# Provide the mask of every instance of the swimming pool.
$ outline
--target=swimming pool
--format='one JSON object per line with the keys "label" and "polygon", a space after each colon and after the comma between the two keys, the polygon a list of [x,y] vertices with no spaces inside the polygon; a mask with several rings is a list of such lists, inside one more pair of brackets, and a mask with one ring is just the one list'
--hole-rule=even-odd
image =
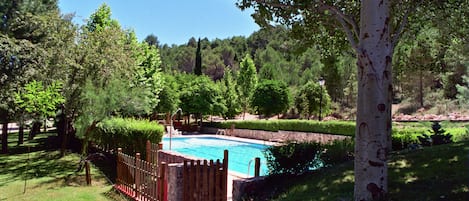
{"label": "swimming pool", "polygon": [[[261,158],[261,165],[260,174],[265,176],[268,172],[266,164],[266,160],[262,152],[269,145],[260,144],[229,139],[209,136],[205,136],[203,137],[173,137],[171,141],[171,150],[186,155],[209,160],[211,159],[215,160],[218,159],[222,160],[225,148],[229,151],[228,168],[230,171],[234,171],[246,175],[248,174],[248,167],[251,160],[249,175],[254,176],[254,158],[258,157]],[[169,138],[165,137],[163,140],[163,148],[169,150]]]}

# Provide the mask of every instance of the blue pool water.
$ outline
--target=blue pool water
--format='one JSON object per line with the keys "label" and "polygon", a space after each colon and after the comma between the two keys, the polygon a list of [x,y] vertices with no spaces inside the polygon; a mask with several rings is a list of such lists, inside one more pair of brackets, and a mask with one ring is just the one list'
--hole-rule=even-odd
{"label": "blue pool water", "polygon": [[[228,169],[242,174],[247,175],[249,162],[252,160],[250,166],[249,175],[254,176],[254,158],[258,157],[261,158],[261,167],[260,174],[265,176],[268,172],[266,165],[266,160],[262,152],[265,148],[269,147],[267,145],[252,143],[214,137],[173,137],[171,141],[171,150],[186,155],[209,160],[223,159],[224,150],[228,149]],[[169,148],[169,143],[170,139],[166,137],[167,138],[163,138],[163,146],[167,151]]]}

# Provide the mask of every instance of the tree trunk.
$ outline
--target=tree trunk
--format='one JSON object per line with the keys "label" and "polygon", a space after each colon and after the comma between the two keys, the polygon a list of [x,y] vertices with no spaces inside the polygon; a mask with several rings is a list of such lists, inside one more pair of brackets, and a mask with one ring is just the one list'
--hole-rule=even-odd
{"label": "tree trunk", "polygon": [[355,148],[355,161],[354,166],[355,178],[354,195],[356,201],[369,200],[378,200],[385,199],[388,191],[388,176],[387,155],[390,149],[389,142],[391,131],[392,75],[391,65],[393,48],[390,38],[389,31],[390,16],[389,13],[389,0],[383,0],[379,1],[371,0],[364,0],[361,4],[360,29],[359,43],[357,48],[358,84],[357,110]]}
{"label": "tree trunk", "polygon": [[[419,103],[421,108],[425,107],[424,106],[424,102],[423,85],[423,70],[421,69],[419,69]],[[422,68],[421,66],[420,68]]]}
{"label": "tree trunk", "polygon": [[2,125],[2,152],[3,154],[7,154],[8,152],[8,122],[4,122]]}
{"label": "tree trunk", "polygon": [[19,122],[18,141],[18,145],[20,145],[24,143],[24,123],[22,120]]}

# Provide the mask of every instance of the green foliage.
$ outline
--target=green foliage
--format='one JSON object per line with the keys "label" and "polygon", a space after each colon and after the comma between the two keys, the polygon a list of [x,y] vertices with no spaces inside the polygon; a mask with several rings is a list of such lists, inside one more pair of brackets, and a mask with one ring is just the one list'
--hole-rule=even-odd
{"label": "green foliage", "polygon": [[430,134],[431,135],[423,134],[421,135],[423,136],[418,136],[418,138],[420,142],[423,146],[429,146],[436,145],[447,144],[452,142],[452,136],[450,133],[446,133],[446,130],[442,129],[440,124],[438,123],[440,122],[434,121],[431,127]]}
{"label": "green foliage", "polygon": [[226,102],[226,106],[227,110],[226,111],[223,115],[224,118],[232,119],[233,118],[241,112],[241,105],[239,102],[239,97],[237,93],[236,92],[236,83],[233,77],[233,72],[229,69],[225,71],[225,75],[222,81],[222,93],[223,97]]}
{"label": "green foliage", "polygon": [[181,107],[184,112],[191,114],[203,115],[204,114],[214,114],[223,111],[223,109],[219,110],[221,105],[218,105],[222,99],[220,90],[211,79],[206,76],[195,76],[188,73],[182,82],[180,95]]}
{"label": "green foliage", "polygon": [[201,50],[200,39],[199,37],[197,44],[196,54],[195,61],[194,74],[197,75],[202,75],[202,57]]}
{"label": "green foliage", "polygon": [[299,143],[289,142],[282,145],[268,147],[264,152],[267,162],[267,166],[269,170],[269,174],[291,174],[296,175],[301,174],[307,171],[319,168],[322,164],[319,158],[322,151],[321,145],[319,143],[309,142]]}
{"label": "green foliage", "polygon": [[46,87],[42,82],[38,82],[34,80],[26,85],[20,92],[15,92],[15,102],[18,106],[18,107],[23,109],[34,117],[37,118],[44,118],[52,116],[55,116],[56,111],[59,104],[61,104],[65,101],[64,97],[59,93],[62,88],[62,83],[58,82],[54,82],[50,85]]}
{"label": "green foliage", "polygon": [[336,140],[330,143],[323,145],[322,146],[325,152],[321,154],[321,158],[324,164],[324,166],[333,166],[353,159],[354,157],[354,139],[347,139],[343,140]]}
{"label": "green foliage", "polygon": [[174,77],[168,74],[163,74],[163,86],[159,96],[160,101],[154,111],[157,112],[165,112],[176,111],[177,108],[180,103],[178,90],[177,92],[178,86],[176,80]]}
{"label": "green foliage", "polygon": [[[299,113],[309,119],[312,114],[319,114],[320,108],[323,115],[326,115],[330,113],[331,98],[328,94],[327,90],[323,87],[321,87],[317,82],[311,81],[305,85],[300,88],[297,95],[295,99],[295,105]],[[321,98],[322,95],[322,100]]]}
{"label": "green foliage", "polygon": [[11,120],[15,114],[16,110],[14,99],[16,91],[26,85],[29,81],[37,76],[38,72],[44,68],[46,61],[43,55],[45,54],[44,49],[35,44],[34,44],[27,40],[18,40],[13,37],[10,37],[0,33],[0,102],[0,122],[6,122],[10,119]]}
{"label": "green foliage", "polygon": [[266,118],[274,114],[278,114],[288,111],[291,102],[291,98],[290,92],[288,86],[284,83],[280,81],[270,80],[262,80],[256,87],[252,96],[251,105],[255,110],[259,114],[265,115]]}
{"label": "green foliage", "polygon": [[[143,113],[152,109],[143,101],[141,101],[142,97],[142,93],[138,91],[138,89],[131,88],[128,82],[118,77],[114,78],[114,77],[106,82],[102,80],[100,84],[94,85],[92,81],[87,81],[84,87],[82,96],[82,104],[81,112],[82,112],[75,122],[77,136],[88,141],[91,140],[91,133],[95,130],[96,124],[114,115],[120,114],[124,116],[131,116],[131,114],[139,113]],[[84,143],[85,147],[88,143]],[[86,146],[84,150],[86,152]]]}
{"label": "green foliage", "polygon": [[249,55],[247,54],[243,59],[240,64],[240,68],[239,73],[237,77],[237,82],[238,90],[240,94],[239,99],[240,97],[240,102],[243,109],[244,114],[245,113],[249,105],[250,100],[255,89],[258,81],[257,77],[256,68],[253,61]]}
{"label": "green foliage", "polygon": [[109,6],[104,3],[90,16],[90,18],[87,24],[87,29],[91,32],[100,31],[109,27],[119,27],[119,24],[117,20],[111,19],[111,10]]}
{"label": "green foliage", "polygon": [[123,148],[124,151],[129,152],[136,152],[145,153],[145,149],[146,141],[149,140],[153,143],[157,143],[161,142],[164,131],[163,126],[147,120],[140,120],[129,118],[107,118],[96,125],[96,130],[92,134],[90,139],[99,146],[104,148],[116,150],[118,148]]}

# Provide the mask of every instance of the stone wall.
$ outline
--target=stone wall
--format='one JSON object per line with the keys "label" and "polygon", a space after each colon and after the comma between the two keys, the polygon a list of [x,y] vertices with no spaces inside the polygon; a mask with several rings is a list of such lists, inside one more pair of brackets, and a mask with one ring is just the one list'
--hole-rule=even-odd
{"label": "stone wall", "polygon": [[174,163],[167,165],[168,169],[166,172],[167,183],[168,195],[168,201],[179,201],[183,200],[183,163]]}
{"label": "stone wall", "polygon": [[343,140],[351,137],[350,136],[334,135],[330,134],[326,134],[307,132],[285,131],[281,131],[275,132],[258,130],[240,129],[225,129],[225,134],[228,135],[237,137],[255,139],[267,141],[280,142],[290,141],[305,142],[315,141],[313,142],[327,143],[336,140]]}
{"label": "stone wall", "polygon": [[180,153],[167,150],[159,150],[158,153],[158,163],[164,162],[168,164],[177,163],[182,163],[186,160],[200,160],[200,159],[180,154]]}
{"label": "stone wall", "polygon": [[232,199],[234,201],[241,201],[245,199],[244,196],[252,193],[263,187],[265,183],[265,177],[254,177],[250,178],[246,178],[233,180]]}

